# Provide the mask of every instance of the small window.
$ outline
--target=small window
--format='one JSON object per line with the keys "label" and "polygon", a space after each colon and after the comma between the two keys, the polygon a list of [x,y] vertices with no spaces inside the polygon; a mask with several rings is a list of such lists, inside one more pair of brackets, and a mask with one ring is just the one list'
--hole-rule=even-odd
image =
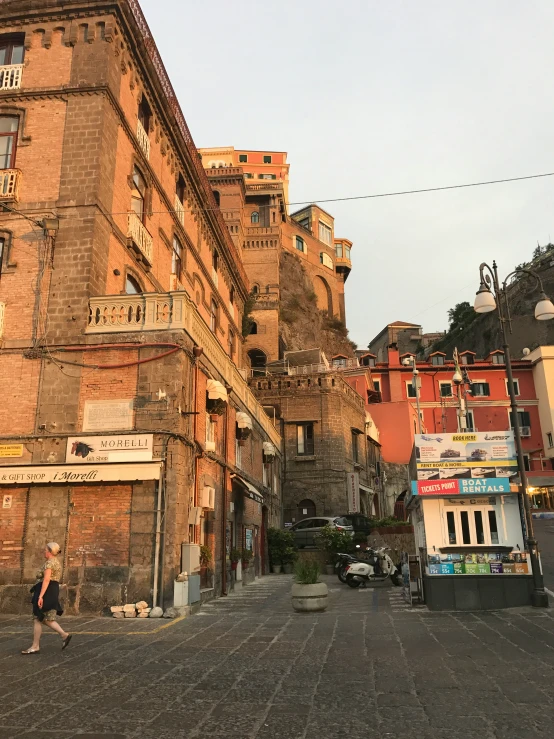
{"label": "small window", "polygon": [[231,305],[234,305],[235,299],[235,290],[234,285],[231,285],[230,290],[229,297],[229,301]]}
{"label": "small window", "polygon": [[[550,431],[549,433],[548,431],[547,436],[548,447],[551,448],[554,446],[553,435]],[[1,258],[0,260],[0,265],[1,263]],[[1,246],[0,244],[0,248],[1,250]]]}
{"label": "small window", "polygon": [[220,195],[219,191],[215,190],[213,190],[213,195],[217,206],[219,207],[220,205]]}
{"label": "small window", "polygon": [[340,243],[336,244],[335,245],[335,249],[336,257],[338,258],[342,258],[343,256],[343,245]]}
{"label": "small window", "polygon": [[461,357],[461,363],[464,365],[473,365],[474,363],[474,356],[471,354],[462,354]]}
{"label": "small window", "polygon": [[410,398],[417,398],[416,389],[413,384],[412,381],[406,383],[407,393],[407,397]]}
{"label": "small window", "polygon": [[456,532],[455,519],[454,512],[448,510],[447,515],[447,524],[449,545],[456,545],[457,541]]}
{"label": "small window", "polygon": [[440,396],[443,397],[452,397],[453,393],[452,392],[452,386],[450,382],[442,382],[438,385],[440,385]]}
{"label": "small window", "polygon": [[258,211],[254,211],[251,215],[251,223],[254,224],[258,224],[259,222],[259,213]]}
{"label": "small window", "polygon": [[[514,378],[513,382],[515,395],[518,396],[520,395],[519,380]],[[507,379],[505,380],[506,388],[506,394],[509,395],[509,384]]]}
{"label": "small window", "polygon": [[239,163],[246,163],[248,162],[248,158],[247,154],[239,154]]}
{"label": "small window", "polygon": [[212,268],[214,273],[217,274],[218,268],[219,257],[218,252],[214,249],[212,256]]}
{"label": "small window", "polygon": [[244,172],[243,175],[245,179],[253,179],[254,175],[252,173]]}
{"label": "small window", "polygon": [[367,357],[367,366],[371,367],[375,367],[376,365],[376,358],[374,357]]}
{"label": "small window", "polygon": [[351,247],[347,246],[345,246],[345,258],[349,260],[351,259]]}
{"label": "small window", "polygon": [[5,35],[0,37],[0,66],[22,64],[24,59],[24,34],[18,34],[16,35]]}
{"label": "small window", "polygon": [[374,390],[377,392],[380,392],[380,380],[374,380],[373,382],[374,386]]}
{"label": "small window", "polygon": [[235,337],[233,332],[229,331],[228,341],[229,347],[229,355],[231,359],[234,359],[235,349]]}
{"label": "small window", "polygon": [[497,364],[504,364],[505,362],[505,358],[503,353],[496,353],[492,355],[492,363]]}
{"label": "small window", "polygon": [[334,269],[333,261],[332,260],[328,254],[324,252],[320,252],[320,263],[324,266],[332,270]]}
{"label": "small window", "polygon": [[212,299],[210,307],[210,328],[212,332],[216,332],[218,322],[217,318],[218,310],[216,302]]}
{"label": "small window", "polygon": [[252,292],[254,295],[258,295],[260,291],[259,288],[260,287],[256,284],[254,284],[252,288]]}
{"label": "small window", "polygon": [[138,119],[141,124],[146,132],[148,133],[150,128],[150,123],[152,114],[151,109],[144,95],[142,95],[140,103],[138,109]]}
{"label": "small window", "polygon": [[314,427],[313,423],[297,424],[297,455],[314,455]]}
{"label": "small window", "polygon": [[0,116],[0,169],[13,169],[15,166],[15,161],[17,138],[18,132],[19,118],[15,116]]}
{"label": "small window", "polygon": [[[517,413],[520,430],[525,427],[528,428],[531,426],[530,420],[530,416],[529,412],[525,411],[518,411]],[[514,427],[514,421],[513,412],[511,411],[509,412],[510,420],[510,425],[513,430]]]}
{"label": "small window", "polygon": [[295,245],[296,249],[304,253],[305,251],[305,243],[304,241],[301,237],[297,236],[295,238]]}
{"label": "small window", "polygon": [[473,411],[471,410],[466,410],[466,430],[469,431],[475,431],[474,416]]}
{"label": "small window", "polygon": [[249,335],[256,335],[258,332],[258,327],[256,322],[252,321],[250,328]]}
{"label": "small window", "polygon": [[172,264],[172,273],[180,280],[182,272],[183,252],[183,248],[178,238],[174,235],[173,241]]}
{"label": "small window", "polygon": [[206,413],[206,449],[214,451],[215,449],[215,434],[216,424],[211,419],[210,414]]}
{"label": "small window", "polygon": [[131,204],[132,209],[142,221],[144,219],[145,211],[145,201],[147,188],[145,179],[140,171],[136,166],[133,169],[132,181],[133,185],[132,187]]}
{"label": "small window", "polygon": [[530,471],[530,459],[529,455],[525,454],[524,456],[523,454],[524,466],[525,471]]}
{"label": "small window", "polygon": [[138,281],[131,275],[127,274],[126,278],[125,289],[126,294],[139,294],[143,292],[142,288]]}
{"label": "small window", "polygon": [[176,195],[179,201],[183,204],[184,203],[185,189],[185,182],[182,176],[183,175],[179,175],[176,185]]}
{"label": "small window", "polygon": [[263,158],[263,163],[266,164],[271,164],[272,162],[272,156],[270,155],[264,155]]}
{"label": "small window", "polygon": [[321,221],[319,221],[319,240],[326,244],[331,244],[332,238],[332,229],[328,225]]}
{"label": "small window", "polygon": [[352,458],[354,462],[354,463],[358,463],[359,459],[358,435],[356,432],[352,432]]}
{"label": "small window", "polygon": [[434,355],[431,357],[432,365],[436,366],[440,366],[444,365],[445,361],[445,359],[443,355]]}
{"label": "small window", "polygon": [[299,225],[308,230],[311,230],[309,216],[298,221]]}
{"label": "small window", "polygon": [[490,388],[489,383],[481,382],[474,382],[471,386],[471,392],[474,397],[486,397],[490,396]]}

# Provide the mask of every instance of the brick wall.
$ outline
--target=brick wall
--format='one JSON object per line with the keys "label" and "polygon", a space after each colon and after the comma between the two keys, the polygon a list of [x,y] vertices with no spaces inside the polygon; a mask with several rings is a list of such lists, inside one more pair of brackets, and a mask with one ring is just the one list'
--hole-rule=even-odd
{"label": "brick wall", "polygon": [[12,496],[11,508],[0,508],[0,583],[10,582],[16,577],[18,582],[22,566],[23,546],[27,506],[27,489],[19,487],[2,487],[0,494],[2,498],[7,495]]}

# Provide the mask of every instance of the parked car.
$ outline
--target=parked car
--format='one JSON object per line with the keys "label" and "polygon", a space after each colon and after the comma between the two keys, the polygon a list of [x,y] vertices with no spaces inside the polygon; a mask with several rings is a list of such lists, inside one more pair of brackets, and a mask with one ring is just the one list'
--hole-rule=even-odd
{"label": "parked car", "polygon": [[360,533],[368,534],[371,532],[372,522],[370,518],[365,515],[358,513],[354,514],[345,514],[340,517],[344,519],[352,526],[354,533],[362,532]]}
{"label": "parked car", "polygon": [[329,517],[313,517],[304,519],[294,524],[288,529],[294,536],[295,544],[297,548],[313,547],[317,545],[315,538],[325,526],[329,525],[342,531],[353,532],[353,528],[350,522],[345,517],[337,516]]}

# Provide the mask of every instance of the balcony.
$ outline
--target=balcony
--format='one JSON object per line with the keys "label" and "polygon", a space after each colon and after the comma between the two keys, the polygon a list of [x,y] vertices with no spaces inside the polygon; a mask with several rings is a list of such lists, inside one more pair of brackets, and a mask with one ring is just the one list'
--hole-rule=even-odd
{"label": "balcony", "polygon": [[244,373],[235,366],[200,315],[196,307],[184,291],[165,293],[147,293],[136,295],[118,295],[91,297],[89,303],[89,319],[85,334],[106,334],[168,330],[185,330],[195,343],[203,348],[205,358],[222,377],[241,401],[247,413],[262,426],[270,441],[280,449],[281,437],[245,382]]}
{"label": "balcony", "polygon": [[153,263],[153,239],[148,231],[136,213],[133,212],[128,215],[128,228],[127,232],[128,246],[134,251],[136,255],[147,267],[151,267]]}
{"label": "balcony", "polygon": [[137,121],[137,136],[138,142],[141,148],[146,159],[149,159],[150,151],[150,143],[147,131],[146,131],[140,121]]}
{"label": "balcony", "polygon": [[248,193],[252,192],[275,191],[279,191],[283,192],[284,188],[283,181],[279,181],[269,180],[262,181],[258,180],[252,185],[250,180],[246,180],[246,189]]}
{"label": "balcony", "polygon": [[243,175],[243,167],[234,167],[226,166],[224,167],[215,167],[205,168],[205,171],[208,177],[219,176],[230,176]]}
{"label": "balcony", "polygon": [[246,236],[278,235],[279,235],[280,231],[280,226],[263,227],[265,226],[247,226],[244,230]]}
{"label": "balcony", "polygon": [[180,223],[184,226],[184,214],[185,212],[184,207],[177,195],[175,195],[174,204],[174,210],[177,217]]}
{"label": "balcony", "polygon": [[18,64],[14,65],[6,65],[0,66],[0,91],[5,90],[12,90],[19,89],[21,86],[23,68],[23,64]]}
{"label": "balcony", "polygon": [[0,170],[0,200],[8,201],[9,200],[18,200],[19,185],[21,177],[21,171],[17,169],[7,169],[3,170]]}

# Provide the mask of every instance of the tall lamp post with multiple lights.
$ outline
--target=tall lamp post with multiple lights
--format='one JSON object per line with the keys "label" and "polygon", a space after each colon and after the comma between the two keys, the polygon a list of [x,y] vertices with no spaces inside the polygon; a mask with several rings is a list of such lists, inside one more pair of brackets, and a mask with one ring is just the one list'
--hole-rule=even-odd
{"label": "tall lamp post with multiple lights", "polygon": [[503,340],[503,348],[507,374],[513,425],[527,530],[527,544],[529,549],[534,585],[531,604],[536,607],[548,607],[548,597],[544,589],[544,584],[537,551],[537,542],[534,537],[532,516],[527,487],[527,479],[524,463],[520,429],[508,338],[508,330],[512,331],[507,291],[507,283],[512,276],[526,274],[534,278],[540,291],[540,298],[535,309],[535,318],[540,321],[554,319],[554,305],[545,294],[541,278],[532,270],[519,268],[510,273],[500,285],[496,262],[493,261],[492,269],[486,262],[480,265],[480,284],[474,304],[474,310],[478,313],[487,313],[497,309]]}

